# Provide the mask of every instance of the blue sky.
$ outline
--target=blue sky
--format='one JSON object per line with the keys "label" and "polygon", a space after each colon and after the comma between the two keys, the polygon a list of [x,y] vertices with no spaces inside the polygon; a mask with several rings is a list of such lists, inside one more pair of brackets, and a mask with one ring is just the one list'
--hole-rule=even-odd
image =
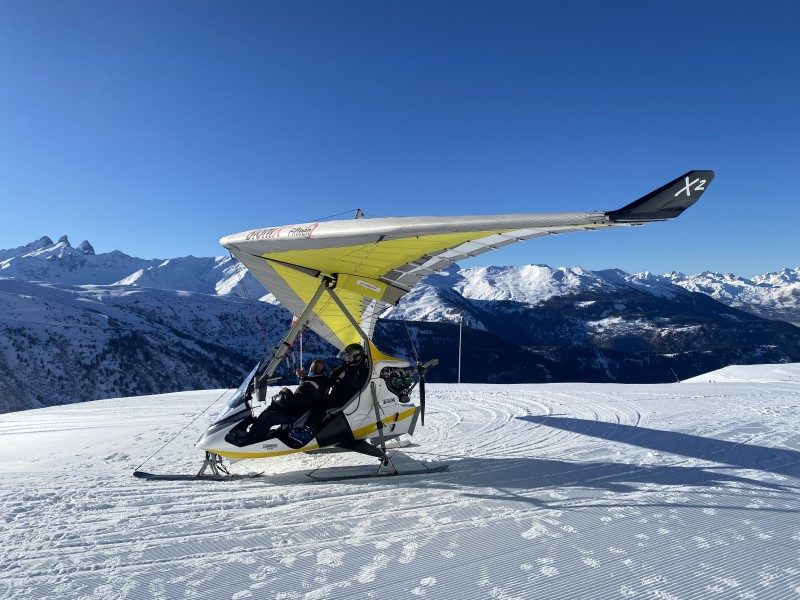
{"label": "blue sky", "polygon": [[147,258],[222,254],[220,236],[257,227],[309,221],[360,206],[369,216],[615,209],[690,169],[714,169],[717,177],[701,201],[676,221],[639,228],[559,236],[513,246],[477,258],[472,264],[544,264],[662,272],[716,270],[748,275],[800,264],[797,235],[800,218],[800,4],[795,2],[518,2],[66,2],[5,0],[0,8],[0,248],[15,247],[44,235],[91,241],[99,253],[116,249]]}

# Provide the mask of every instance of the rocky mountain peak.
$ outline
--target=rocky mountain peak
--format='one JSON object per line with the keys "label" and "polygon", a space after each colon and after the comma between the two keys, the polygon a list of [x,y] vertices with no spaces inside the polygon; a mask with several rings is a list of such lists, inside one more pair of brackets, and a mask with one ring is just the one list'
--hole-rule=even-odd
{"label": "rocky mountain peak", "polygon": [[95,251],[92,245],[87,241],[89,240],[84,240],[76,249],[85,254],[95,256]]}

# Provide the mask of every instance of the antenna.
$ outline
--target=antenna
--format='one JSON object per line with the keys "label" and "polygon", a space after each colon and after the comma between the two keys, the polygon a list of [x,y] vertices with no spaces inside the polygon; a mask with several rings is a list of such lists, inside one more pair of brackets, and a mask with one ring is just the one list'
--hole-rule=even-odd
{"label": "antenna", "polygon": [[355,212],[355,214],[354,218],[356,219],[360,219],[364,218],[364,214],[363,211],[359,208],[357,208]]}

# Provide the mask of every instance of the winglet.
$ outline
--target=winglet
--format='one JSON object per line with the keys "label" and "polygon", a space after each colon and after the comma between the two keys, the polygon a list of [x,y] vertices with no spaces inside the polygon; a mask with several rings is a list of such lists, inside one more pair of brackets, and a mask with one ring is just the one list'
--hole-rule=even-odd
{"label": "winglet", "polygon": [[714,177],[714,172],[709,170],[692,170],[622,208],[605,213],[611,220],[617,222],[646,222],[671,219],[678,216],[697,201]]}

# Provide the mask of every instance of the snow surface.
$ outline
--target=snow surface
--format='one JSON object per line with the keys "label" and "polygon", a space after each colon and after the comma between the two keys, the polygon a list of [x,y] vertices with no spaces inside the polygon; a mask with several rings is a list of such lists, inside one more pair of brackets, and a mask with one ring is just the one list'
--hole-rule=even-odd
{"label": "snow surface", "polygon": [[727,367],[686,380],[686,382],[746,382],[759,383],[792,382],[800,384],[800,369],[797,368],[797,364],[777,364],[773,365],[736,365]]}
{"label": "snow surface", "polygon": [[449,473],[331,483],[310,482],[305,474],[313,468],[338,469],[369,463],[369,458],[350,454],[299,455],[235,463],[233,471],[266,470],[270,477],[226,482],[146,482],[131,477],[132,470],[186,426],[145,468],[162,472],[194,472],[200,460],[192,445],[229,392],[205,391],[99,401],[0,415],[0,598],[417,598],[797,598],[800,594],[800,364],[724,369],[726,383],[688,382],[665,385],[567,384],[531,385],[430,385],[426,426],[401,450],[408,458],[448,462]]}

